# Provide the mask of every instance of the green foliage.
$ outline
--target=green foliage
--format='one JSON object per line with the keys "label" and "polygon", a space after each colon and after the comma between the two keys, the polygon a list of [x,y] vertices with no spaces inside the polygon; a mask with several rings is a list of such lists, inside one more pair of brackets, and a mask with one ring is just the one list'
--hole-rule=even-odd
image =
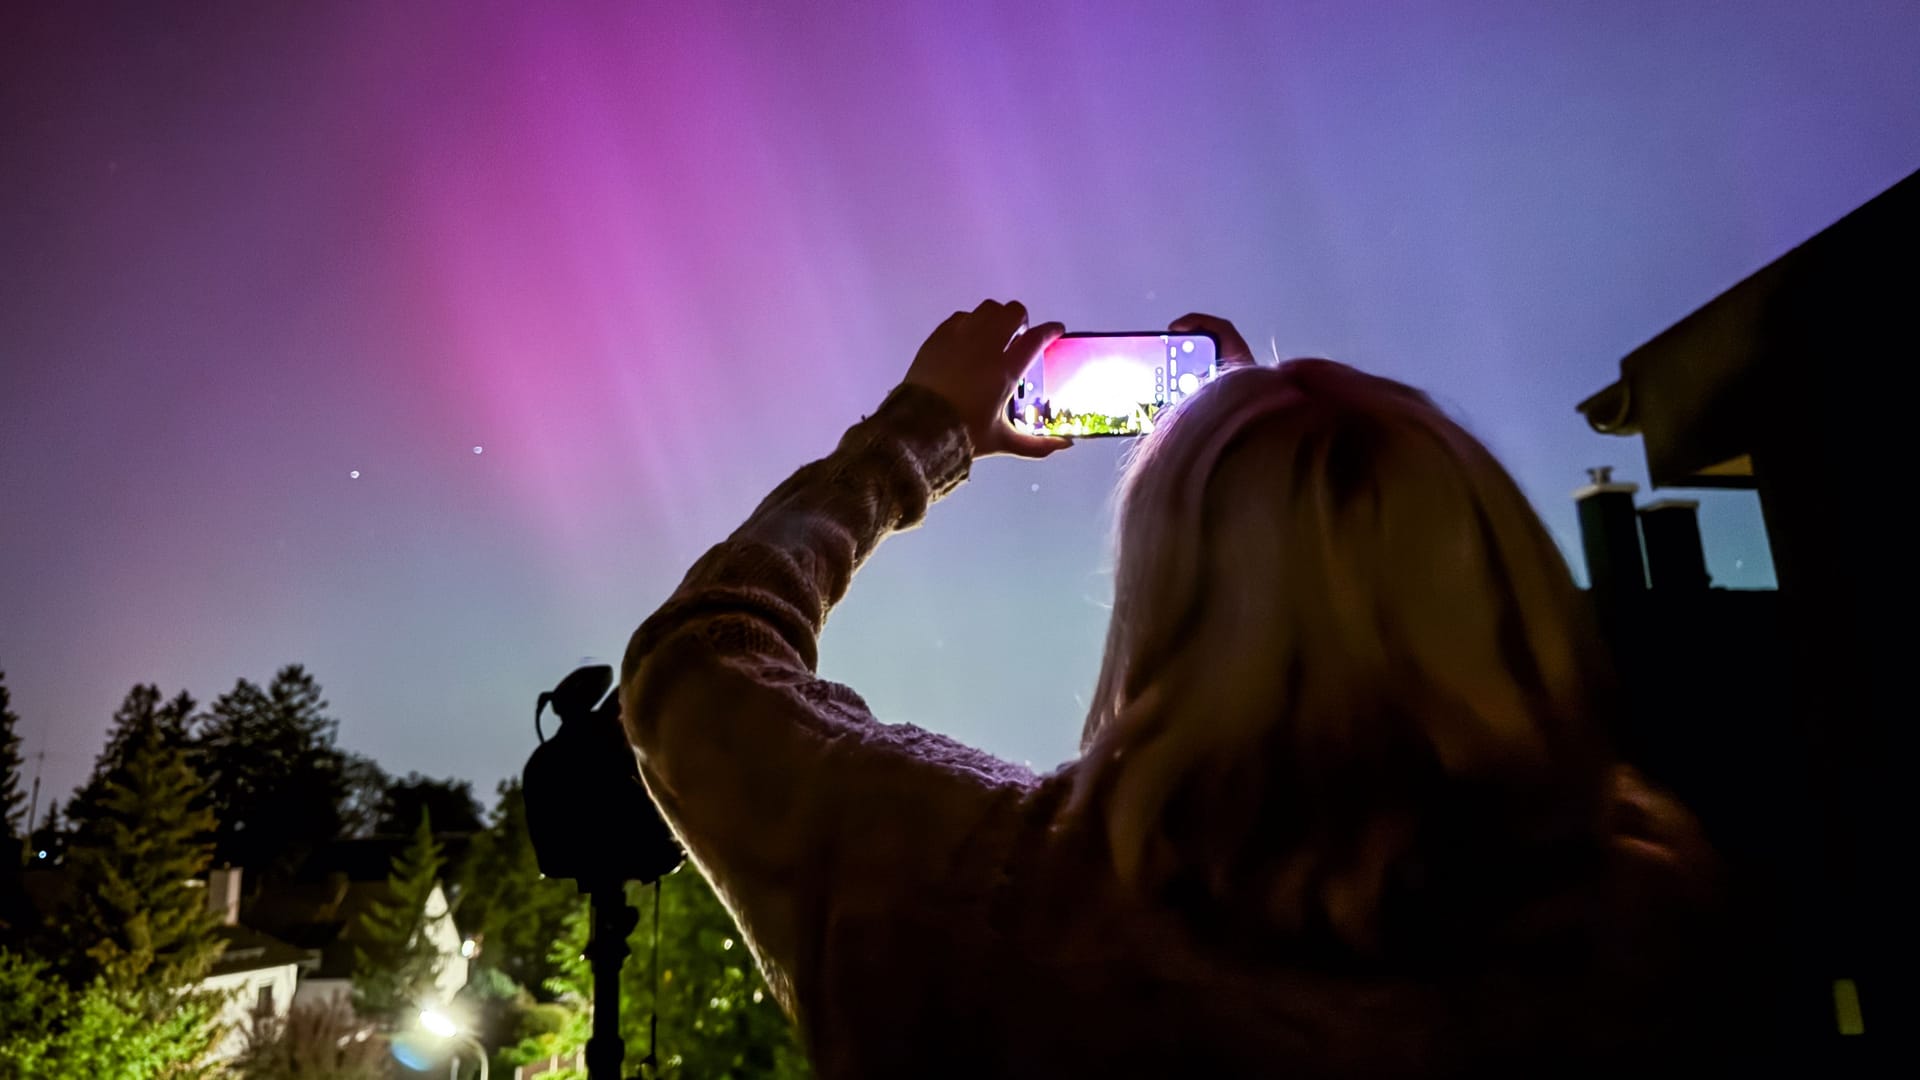
{"label": "green foliage", "polygon": [[65,965],[76,987],[99,975],[116,988],[140,986],[165,994],[202,978],[219,947],[204,892],[192,884],[210,865],[213,818],[205,803],[206,787],[193,767],[184,731],[194,703],[183,693],[163,706],[157,686],[135,686],[118,712],[111,737],[81,797],[72,804],[74,831],[64,864],[73,884],[73,901],[63,917],[63,937],[72,950]]}
{"label": "green foliage", "polygon": [[249,1033],[245,1049],[233,1063],[233,1071],[243,1080],[385,1080],[393,1073],[385,1037],[357,1018],[348,1004],[336,996],[318,1003],[295,1006],[282,1018],[260,1018]]}
{"label": "green foliage", "polygon": [[387,896],[366,906],[353,928],[354,954],[354,1005],[362,1015],[393,1023],[420,1000],[432,995],[439,957],[427,934],[426,906],[443,868],[442,850],[433,836],[429,815],[422,814],[407,846],[395,856],[387,881]]}
{"label": "green foliage", "polygon": [[547,984],[559,971],[552,957],[553,944],[565,934],[568,917],[585,906],[585,899],[572,882],[541,877],[527,824],[524,796],[518,781],[505,781],[498,787],[498,799],[488,829],[477,838],[465,868],[460,914],[463,928],[482,944],[475,967],[500,972],[539,997],[551,999]]}
{"label": "green foliage", "polygon": [[509,1076],[515,1067],[549,1060],[551,1056],[568,1054],[585,1044],[587,1015],[583,1009],[564,1004],[537,1002],[529,992],[495,969],[478,967],[455,1000],[456,1011],[483,1044],[496,1049],[492,1058],[494,1072]]}
{"label": "green foliage", "polygon": [[82,1077],[100,1080],[182,1080],[215,1074],[206,1062],[221,1033],[217,1021],[221,1000],[207,994],[167,995],[160,1009],[151,994],[139,989],[118,988],[99,978],[74,989],[48,971],[46,963],[0,951],[0,1078]]}
{"label": "green foliage", "polygon": [[19,718],[10,708],[10,692],[6,684],[4,671],[0,671],[0,857],[13,865],[23,861],[26,826],[25,794],[22,789],[23,760],[20,753],[21,739],[17,730]]}
{"label": "green foliage", "polygon": [[[655,895],[660,896],[659,1069],[654,1075],[661,1078],[800,1078],[812,1075],[790,1022],[771,998],[732,919],[699,872],[688,864],[662,880],[657,895],[653,886],[629,885],[630,902],[641,912],[631,943],[632,954],[622,971],[621,1025],[631,1061],[647,1053],[649,1014],[655,1003],[650,951]],[[591,926],[584,910],[568,920],[568,934],[554,950],[560,970],[551,987],[564,1001],[583,1003],[591,1000],[591,974],[582,955]],[[585,1020],[578,1032],[584,1046]]]}
{"label": "green foliage", "polygon": [[293,869],[311,850],[342,835],[347,789],[347,758],[335,745],[337,722],[326,714],[327,704],[315,679],[299,664],[282,667],[265,690],[243,678],[216,700],[201,721],[198,745],[205,759],[218,826],[216,849],[218,860],[266,875]]}

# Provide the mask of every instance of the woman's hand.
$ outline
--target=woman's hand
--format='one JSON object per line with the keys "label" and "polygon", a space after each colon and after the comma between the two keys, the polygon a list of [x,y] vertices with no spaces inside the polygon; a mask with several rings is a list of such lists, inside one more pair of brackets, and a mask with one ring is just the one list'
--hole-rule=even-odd
{"label": "woman's hand", "polygon": [[1032,435],[1016,431],[1007,420],[1007,404],[1018,379],[1045,348],[1065,332],[1062,324],[1053,321],[1028,329],[1026,308],[1017,301],[1004,304],[989,299],[971,312],[957,312],[934,330],[915,357],[904,381],[934,391],[954,406],[966,423],[976,458],[1002,453],[1032,458],[1044,457],[1071,444],[1070,439]]}
{"label": "woman's hand", "polygon": [[1174,320],[1169,326],[1169,331],[1175,333],[1209,333],[1218,341],[1218,367],[1225,369],[1238,367],[1257,366],[1257,362],[1245,340],[1229,320],[1201,313],[1191,313]]}

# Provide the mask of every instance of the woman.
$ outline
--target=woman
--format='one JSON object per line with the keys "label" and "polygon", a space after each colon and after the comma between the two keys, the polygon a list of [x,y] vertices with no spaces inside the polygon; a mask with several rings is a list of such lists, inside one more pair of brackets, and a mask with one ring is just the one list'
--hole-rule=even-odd
{"label": "woman", "polygon": [[1705,1030],[1690,972],[1708,908],[1711,859],[1684,810],[1610,760],[1603,731],[1606,685],[1580,596],[1546,530],[1490,453],[1416,390],[1321,360],[1260,368],[1229,323],[1191,315],[1170,329],[1216,333],[1226,370],[1143,441],[1123,481],[1113,621],[1079,759],[1043,777],[907,725],[877,724],[854,691],[815,677],[817,634],[857,568],[888,532],[915,526],[981,455],[1048,456],[1068,443],[1015,432],[1004,416],[1013,383],[1063,327],[1031,326],[1021,305],[990,302],[941,324],[878,411],[777,488],[634,635],[623,669],[623,714],[650,790],[739,925],[824,1076],[1605,1074],[1657,1070]]}

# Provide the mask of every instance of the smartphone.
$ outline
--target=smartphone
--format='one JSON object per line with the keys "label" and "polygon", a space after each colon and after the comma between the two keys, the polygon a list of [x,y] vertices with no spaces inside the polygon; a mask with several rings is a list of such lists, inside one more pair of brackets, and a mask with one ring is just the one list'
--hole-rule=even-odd
{"label": "smartphone", "polygon": [[1007,414],[1017,430],[1033,434],[1080,437],[1135,436],[1150,433],[1158,415],[1207,383],[1218,371],[1218,343],[1211,335],[1200,333],[1128,332],[1068,333],[1052,343],[1016,386]]}

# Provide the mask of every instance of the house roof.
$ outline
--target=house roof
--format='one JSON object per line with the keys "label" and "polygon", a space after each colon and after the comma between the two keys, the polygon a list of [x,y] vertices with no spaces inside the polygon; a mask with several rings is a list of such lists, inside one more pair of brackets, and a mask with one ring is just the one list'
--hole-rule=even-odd
{"label": "house roof", "polygon": [[216,929],[216,935],[224,944],[224,950],[210,969],[210,975],[232,974],[296,964],[311,970],[319,965],[321,956],[314,950],[301,948],[246,926],[228,925]]}
{"label": "house roof", "polygon": [[[377,837],[335,843],[316,852],[292,879],[265,883],[244,910],[243,922],[314,954],[318,959],[310,973],[321,978],[346,977],[351,974],[357,926],[360,916],[373,904],[390,900],[392,895],[387,879],[394,857],[407,843],[406,837]],[[442,838],[442,848],[465,847],[465,840]]]}
{"label": "house roof", "polygon": [[1621,377],[1576,406],[1596,432],[1642,436],[1654,486],[1755,487],[1753,455],[1767,428],[1810,424],[1810,391],[1818,381],[1872,380],[1873,365],[1915,339],[1911,288],[1920,275],[1912,253],[1920,232],[1920,175],[1918,171],[1745,279],[1627,355],[1620,363]]}

